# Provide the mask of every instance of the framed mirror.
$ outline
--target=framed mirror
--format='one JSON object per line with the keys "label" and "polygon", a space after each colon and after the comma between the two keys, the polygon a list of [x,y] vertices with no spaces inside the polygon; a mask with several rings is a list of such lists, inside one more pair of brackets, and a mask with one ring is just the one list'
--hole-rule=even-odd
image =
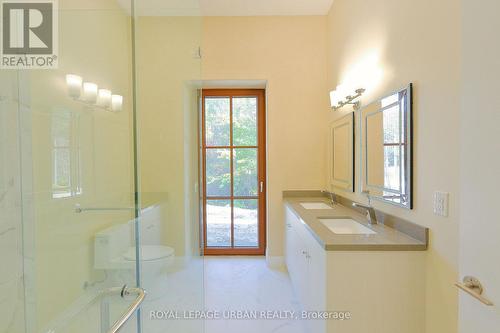
{"label": "framed mirror", "polygon": [[412,180],[412,138],[413,134],[412,123],[412,84],[368,105],[360,110],[361,140],[361,190],[372,198],[403,207],[409,209],[413,209]]}
{"label": "framed mirror", "polygon": [[329,149],[330,153],[329,160],[329,181],[333,191],[340,190],[350,192],[354,192],[354,114],[352,111],[351,113],[333,122],[330,127],[329,142]]}

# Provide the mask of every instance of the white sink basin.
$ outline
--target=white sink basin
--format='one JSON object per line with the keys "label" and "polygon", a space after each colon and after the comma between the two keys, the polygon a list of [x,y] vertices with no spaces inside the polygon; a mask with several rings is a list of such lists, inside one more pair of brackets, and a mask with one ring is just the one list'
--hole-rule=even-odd
{"label": "white sink basin", "polygon": [[327,204],[323,202],[301,202],[300,204],[303,208],[308,209],[314,210],[315,209],[333,209],[332,207]]}
{"label": "white sink basin", "polygon": [[376,232],[355,221],[356,220],[342,218],[338,219],[330,218],[326,218],[324,219],[320,219],[320,222],[333,232],[337,234],[376,234]]}

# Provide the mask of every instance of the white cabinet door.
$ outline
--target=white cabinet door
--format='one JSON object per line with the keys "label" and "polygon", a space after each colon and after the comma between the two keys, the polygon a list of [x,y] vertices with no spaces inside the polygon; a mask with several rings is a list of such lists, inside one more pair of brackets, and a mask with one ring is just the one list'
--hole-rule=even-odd
{"label": "white cabinet door", "polygon": [[289,218],[288,209],[286,210],[285,229],[285,262],[290,275],[292,274],[291,270],[293,270],[293,255],[295,243],[293,239],[293,227],[291,222]]}
{"label": "white cabinet door", "polygon": [[291,225],[287,230],[286,239],[286,257],[285,259],[288,271],[294,287],[296,290],[298,281],[297,278],[299,271],[299,265],[298,261],[299,259],[298,255],[299,251],[299,241],[297,236]]}
{"label": "white cabinet door", "polygon": [[[324,311],[326,307],[326,253],[311,233],[295,214],[287,208],[286,213],[285,250],[286,262],[292,283],[295,291],[304,311]],[[307,326],[310,331],[317,333],[325,332],[326,326],[324,320],[307,320]]]}
{"label": "white cabinet door", "polygon": [[[311,233],[306,230],[308,233],[304,234],[305,247],[307,252],[306,256],[307,266],[305,283],[306,293],[304,299],[304,310],[308,311],[310,315],[312,312],[325,311],[326,309],[326,264],[326,251],[320,246],[318,242]],[[323,320],[307,320],[307,326],[309,331],[317,333],[326,332],[326,322]]]}
{"label": "white cabinet door", "polygon": [[306,238],[307,258],[307,283],[309,291],[308,293],[307,304],[308,309],[312,311],[324,311],[326,308],[326,251],[320,246],[316,239],[311,234]]}
{"label": "white cabinet door", "polygon": [[301,228],[299,219],[291,212],[289,208],[286,208],[285,217],[286,217],[285,222],[286,229],[285,234],[285,260],[292,283],[293,287],[298,298],[302,303],[304,296],[304,281],[306,273],[304,270],[306,269],[305,257],[303,254],[304,249],[303,242],[300,236],[300,228]]}

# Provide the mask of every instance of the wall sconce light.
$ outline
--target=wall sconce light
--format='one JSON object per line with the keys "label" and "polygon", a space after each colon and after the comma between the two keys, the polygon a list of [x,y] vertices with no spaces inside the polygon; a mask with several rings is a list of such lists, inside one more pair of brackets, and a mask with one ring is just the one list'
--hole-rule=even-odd
{"label": "wall sconce light", "polygon": [[111,105],[112,96],[112,92],[110,90],[104,89],[99,89],[98,92],[97,101],[97,105],[106,109],[110,107]]}
{"label": "wall sconce light", "polygon": [[88,105],[94,105],[103,109],[113,111],[121,111],[123,107],[123,95],[113,95],[111,90],[105,89],[99,89],[97,83],[87,82],[83,82],[82,77],[72,74],[66,74],[66,83],[68,91],[68,95],[75,100],[82,102]]}
{"label": "wall sconce light", "polygon": [[81,94],[82,84],[82,77],[73,74],[70,74],[66,75],[66,82],[69,96],[75,99],[79,98]]}
{"label": "wall sconce light", "polygon": [[343,85],[339,85],[336,89],[330,92],[330,99],[331,107],[335,110],[339,109],[346,105],[353,105],[354,110],[358,110],[360,106],[360,101],[356,101],[366,90],[363,88],[356,89],[353,94],[346,89]]}
{"label": "wall sconce light", "polygon": [[123,102],[123,96],[119,95],[112,95],[111,98],[111,110],[116,112],[122,110]]}
{"label": "wall sconce light", "polygon": [[95,104],[97,100],[98,87],[97,84],[90,82],[84,82],[83,85],[83,100],[88,103],[93,104]]}

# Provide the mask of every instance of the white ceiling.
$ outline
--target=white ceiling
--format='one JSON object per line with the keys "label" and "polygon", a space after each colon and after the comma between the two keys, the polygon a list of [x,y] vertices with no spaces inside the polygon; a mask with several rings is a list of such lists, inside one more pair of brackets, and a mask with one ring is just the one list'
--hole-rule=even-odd
{"label": "white ceiling", "polygon": [[276,15],[326,15],[332,4],[333,0],[200,0],[201,11],[204,16],[253,16]]}
{"label": "white ceiling", "polygon": [[[145,16],[191,16],[195,15],[210,16],[253,16],[308,15],[326,15],[331,7],[333,0],[135,0],[136,8],[138,15]],[[130,8],[130,0],[116,0],[126,8]]]}

